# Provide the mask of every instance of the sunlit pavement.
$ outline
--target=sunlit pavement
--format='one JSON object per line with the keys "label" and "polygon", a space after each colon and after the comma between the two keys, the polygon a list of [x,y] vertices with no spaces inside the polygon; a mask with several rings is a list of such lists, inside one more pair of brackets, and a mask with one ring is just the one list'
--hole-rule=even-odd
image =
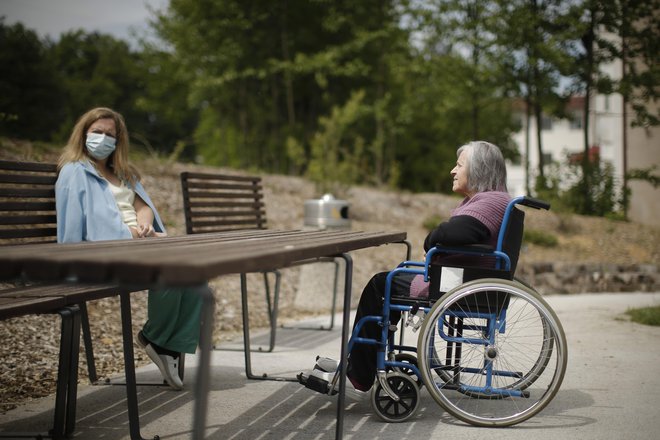
{"label": "sunlit pavement", "polygon": [[[546,298],[558,315],[567,335],[569,351],[568,369],[562,386],[554,400],[539,415],[511,428],[476,428],[459,421],[442,410],[423,389],[421,408],[410,421],[394,424],[383,423],[373,412],[369,402],[348,403],[344,424],[344,438],[376,439],[479,438],[516,440],[569,438],[590,439],[656,439],[660,428],[657,406],[660,402],[660,328],[630,323],[624,313],[628,308],[660,304],[660,293],[552,295]],[[216,350],[212,357],[212,376],[207,423],[207,437],[213,439],[335,439],[336,397],[328,397],[309,390],[294,382],[247,380],[244,373],[244,360],[240,341],[221,347],[239,349],[234,351]],[[140,386],[139,391],[142,436],[146,438],[177,439],[190,438],[193,406],[193,384],[195,377],[195,358],[188,355],[184,391],[178,392],[162,386]],[[341,335],[340,328],[324,331],[286,327],[278,329],[277,345],[273,353],[253,353],[253,373],[293,377],[300,371],[312,368],[316,354],[338,357]],[[129,432],[123,386],[91,386],[80,384],[75,439],[129,439]],[[52,424],[53,396],[24,405],[0,417],[0,431],[44,431]],[[138,369],[138,381],[156,383],[161,379],[154,366]],[[330,320],[328,316],[288,325],[317,328]],[[254,348],[267,342],[268,334],[260,333],[253,338]]]}

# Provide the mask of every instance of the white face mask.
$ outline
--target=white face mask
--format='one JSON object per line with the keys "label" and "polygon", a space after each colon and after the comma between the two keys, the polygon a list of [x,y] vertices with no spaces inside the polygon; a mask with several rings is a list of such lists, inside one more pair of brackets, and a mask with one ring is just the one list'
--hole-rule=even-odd
{"label": "white face mask", "polygon": [[106,159],[115,149],[116,139],[105,134],[95,133],[88,133],[86,139],[86,146],[89,153],[94,159]]}

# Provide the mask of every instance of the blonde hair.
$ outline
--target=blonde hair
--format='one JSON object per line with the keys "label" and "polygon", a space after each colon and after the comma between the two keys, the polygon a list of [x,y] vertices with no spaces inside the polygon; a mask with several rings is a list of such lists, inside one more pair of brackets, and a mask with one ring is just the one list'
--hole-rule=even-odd
{"label": "blonde hair", "polygon": [[111,109],[103,107],[98,107],[88,111],[79,118],[74,127],[67,143],[58,161],[58,170],[68,163],[84,160],[89,160],[94,166],[94,161],[89,159],[91,158],[86,147],[86,137],[89,127],[95,122],[101,119],[111,119],[115,122],[116,132],[116,148],[114,152],[109,155],[107,164],[119,178],[132,184],[140,180],[140,175],[137,169],[129,163],[128,157],[129,141],[129,137],[126,125],[124,119],[121,114]]}

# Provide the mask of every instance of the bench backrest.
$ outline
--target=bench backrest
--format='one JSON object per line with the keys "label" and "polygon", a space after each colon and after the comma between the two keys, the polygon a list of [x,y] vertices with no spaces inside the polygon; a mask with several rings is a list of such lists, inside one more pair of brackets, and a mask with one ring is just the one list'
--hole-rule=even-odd
{"label": "bench backrest", "polygon": [[55,242],[57,238],[55,203],[55,183],[57,179],[57,169],[56,164],[1,160],[0,165],[0,245],[43,242]]}
{"label": "bench backrest", "polygon": [[266,229],[266,215],[261,177],[255,176],[237,176],[207,173],[182,172],[181,179],[185,221],[187,234],[248,229]]}

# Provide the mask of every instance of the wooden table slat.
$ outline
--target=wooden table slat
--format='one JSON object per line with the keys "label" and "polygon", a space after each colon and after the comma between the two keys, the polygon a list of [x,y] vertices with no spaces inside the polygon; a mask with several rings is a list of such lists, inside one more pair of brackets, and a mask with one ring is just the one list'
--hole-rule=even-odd
{"label": "wooden table slat", "polygon": [[105,283],[170,284],[175,285],[200,283],[224,274],[268,270],[289,265],[300,260],[338,254],[355,250],[404,240],[407,234],[400,232],[323,231],[301,231],[255,230],[249,231],[201,234],[148,240],[126,240],[110,242],[102,242],[59,245],[40,245],[38,250],[32,245],[29,254],[18,245],[0,249],[0,278],[6,279],[22,275],[35,280],[59,280],[72,277],[85,282]]}

